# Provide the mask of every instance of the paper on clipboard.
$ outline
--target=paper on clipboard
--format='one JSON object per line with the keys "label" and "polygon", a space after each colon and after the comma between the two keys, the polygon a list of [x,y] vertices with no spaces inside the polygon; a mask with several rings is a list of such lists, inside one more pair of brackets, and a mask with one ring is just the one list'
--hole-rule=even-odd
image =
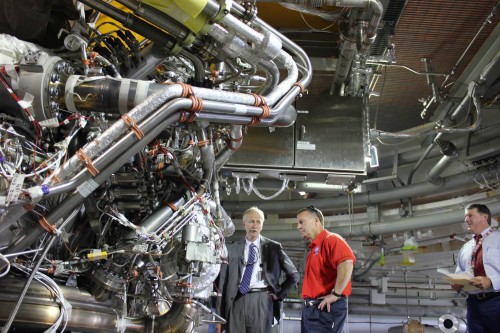
{"label": "paper on clipboard", "polygon": [[441,269],[437,269],[438,272],[443,274],[447,277],[446,279],[450,281],[451,284],[456,284],[464,286],[463,290],[468,292],[471,291],[479,289],[479,288],[475,286],[470,284],[471,280],[474,276],[469,272],[455,273],[450,273],[448,270],[440,268]]}

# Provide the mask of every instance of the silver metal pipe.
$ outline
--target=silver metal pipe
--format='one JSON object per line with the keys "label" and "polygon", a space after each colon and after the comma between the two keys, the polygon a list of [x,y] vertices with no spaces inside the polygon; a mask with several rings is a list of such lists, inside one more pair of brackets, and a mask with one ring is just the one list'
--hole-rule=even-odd
{"label": "silver metal pipe", "polygon": [[[470,147],[479,149],[490,141],[496,139],[500,136],[500,125],[496,125],[475,131],[473,136],[470,139]],[[419,145],[415,145],[408,148],[404,151],[398,153],[398,161],[400,166],[415,163],[422,157],[421,146]],[[392,151],[385,153],[379,153],[379,160],[381,165],[390,165],[390,164],[394,158],[394,152]],[[452,139],[452,141],[456,147],[460,150],[468,145],[468,136],[462,136]],[[436,157],[441,153],[436,149],[427,154],[425,158],[428,159]],[[434,146],[434,140],[430,145]],[[441,132],[436,138],[442,134]]]}
{"label": "silver metal pipe", "polygon": [[[260,27],[273,33],[280,37],[283,45],[283,48],[289,50],[297,59],[299,63],[298,66],[303,76],[299,82],[300,82],[302,86],[307,87],[311,81],[313,72],[311,63],[305,51],[292,41],[288,38],[276,31],[272,26],[257,17],[251,22],[258,27]],[[231,8],[231,13],[241,16],[245,11],[244,7],[237,3],[233,3],[233,5]],[[295,95],[293,96],[297,96],[297,91],[294,91]]]}
{"label": "silver metal pipe", "polygon": [[[422,216],[404,219],[399,221],[381,222],[378,221],[364,224],[344,226],[328,227],[329,231],[337,233],[345,237],[370,236],[391,233],[404,232],[409,230],[413,230],[429,228],[433,228],[460,223],[464,220],[464,209],[458,209],[446,212],[432,215],[432,219],[427,216]],[[298,230],[267,230],[263,229],[262,234],[275,240],[280,241],[301,240]],[[500,214],[500,201],[487,204],[493,215]],[[230,239],[237,239],[244,236],[244,231],[236,231]],[[304,202],[303,207],[307,207],[310,203]],[[265,206],[261,203],[258,208]],[[267,212],[268,210],[264,208],[263,210]],[[252,205],[245,205],[248,207]],[[293,209],[291,207],[288,211]]]}
{"label": "silver metal pipe", "polygon": [[[7,333],[20,309],[21,305],[24,300],[30,286],[40,266],[45,259],[48,252],[51,248],[58,235],[52,235],[49,241],[42,252],[36,263],[32,268],[31,272],[20,294],[17,299],[17,301],[1,331],[3,333]],[[70,222],[74,221],[75,218],[78,212],[77,210],[74,210],[60,226],[62,228]]]}
{"label": "silver metal pipe", "polygon": [[[354,195],[353,201],[356,207],[363,207],[369,204],[385,203],[393,201],[398,201],[402,198],[407,198],[434,192],[438,190],[443,191],[460,188],[464,189],[469,186],[478,186],[474,181],[474,177],[477,176],[477,170],[464,173],[452,175],[444,178],[442,185],[436,186],[427,182],[418,183],[393,189],[374,192],[368,192]],[[277,200],[272,202],[252,201],[244,201],[240,202],[232,201],[228,201],[224,202],[225,209],[234,213],[243,211],[250,206],[257,206],[264,211],[270,213],[277,213],[284,212],[289,213],[311,205],[323,210],[345,209],[346,199],[343,197],[328,197],[310,200]],[[499,169],[493,169],[482,173],[488,179],[496,179]]]}
{"label": "silver metal pipe", "polygon": [[254,51],[258,56],[267,61],[275,59],[282,50],[282,44],[280,39],[272,32],[264,30],[264,32],[260,33],[250,27],[250,26],[239,20],[229,13],[223,18],[222,22],[228,27],[244,37],[248,41],[254,43]]}
{"label": "silver metal pipe", "polygon": [[266,62],[261,62],[260,66],[266,74],[265,80],[258,90],[256,90],[256,94],[265,96],[273,91],[277,86],[279,82],[280,77],[279,73],[280,73],[278,68],[276,64],[272,61]]}
{"label": "silver metal pipe", "polygon": [[456,147],[449,141],[435,140],[439,147],[441,152],[444,156],[428,171],[426,176],[430,183],[436,184],[443,179],[440,176],[452,162],[458,159],[458,151]]}
{"label": "silver metal pipe", "polygon": [[[148,131],[144,138],[133,145],[127,143],[130,138],[137,140],[136,136],[131,132],[115,145],[114,150],[107,150],[99,157],[94,162],[97,167],[100,167],[101,160],[107,166],[87,185],[92,186],[99,185],[111,176],[111,174],[128,161],[134,155],[155,138],[163,129],[162,123],[154,120],[149,122],[157,125],[154,129]],[[86,190],[82,192],[76,190],[45,217],[49,223],[56,223],[84,199]],[[35,241],[44,231],[41,227],[37,227],[30,233],[9,248],[5,253],[11,253],[23,250]],[[78,186],[91,177],[87,170],[83,170],[76,176],[79,181],[73,181],[72,186]],[[173,109],[177,109],[177,107],[187,107],[183,104],[188,100],[177,100],[168,104],[159,110],[157,114],[161,115],[162,111],[173,105]],[[164,126],[169,123],[168,118],[165,118]],[[119,156],[115,159],[106,159],[111,156]],[[116,154],[123,151],[124,147],[127,153]],[[169,116],[168,111],[163,114]],[[170,119],[171,123],[176,119]]]}
{"label": "silver metal pipe", "polygon": [[56,238],[53,235],[50,239],[49,243],[46,244],[44,249],[39,259],[33,268],[27,280],[26,281],[24,286],[20,294],[17,299],[17,301],[1,331],[3,333],[7,333],[9,330],[19,310],[21,305],[32,282],[40,266],[48,252],[51,248]]}
{"label": "silver metal pipe", "polygon": [[198,141],[201,143],[199,147],[202,161],[203,179],[207,181],[208,184],[210,184],[212,180],[214,169],[213,171],[213,167],[215,162],[215,158],[214,147],[211,141],[206,132],[206,128],[202,127],[197,129]]}
{"label": "silver metal pipe", "polygon": [[[181,96],[182,92],[181,86],[176,84],[168,86],[150,96],[137,106],[127,113],[131,120],[136,123],[140,122],[153,112],[161,107],[167,101],[172,98]],[[111,146],[119,137],[130,131],[124,120],[120,119],[111,126],[94,140],[90,142],[81,150],[92,160],[101,154],[105,150]],[[60,181],[64,181],[77,171],[82,168],[82,163],[77,155],[73,155],[59,170],[57,176]],[[76,77],[75,85],[80,78]]]}
{"label": "silver metal pipe", "polygon": [[283,51],[281,51],[276,59],[283,64],[286,69],[288,74],[286,78],[269,94],[265,97],[266,101],[270,106],[274,106],[278,100],[290,90],[297,81],[298,75],[298,71],[297,64],[289,54]]}
{"label": "silver metal pipe", "polygon": [[[66,299],[72,306],[71,316],[66,329],[73,331],[83,331],[93,333],[117,333],[117,324],[124,325],[126,333],[148,333],[153,331],[162,333],[183,332],[192,327],[194,319],[198,310],[198,306],[194,304],[186,304],[182,302],[174,302],[171,309],[165,315],[154,318],[132,318],[118,324],[117,313],[121,313],[121,307],[111,302],[102,302],[98,301],[86,291],[81,288],[75,288],[60,286]],[[53,295],[41,284],[34,282],[28,290],[26,300],[20,308],[19,314],[14,322],[15,327],[23,328],[23,332],[35,329],[39,330],[51,326],[57,319],[59,312],[59,305],[53,301]],[[4,321],[12,305],[12,300],[17,298],[22,286],[22,280],[5,278],[0,281],[0,320]]]}

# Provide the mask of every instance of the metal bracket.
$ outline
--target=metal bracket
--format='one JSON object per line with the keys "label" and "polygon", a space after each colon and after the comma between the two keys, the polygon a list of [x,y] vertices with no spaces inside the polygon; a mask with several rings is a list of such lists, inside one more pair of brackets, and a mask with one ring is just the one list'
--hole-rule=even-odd
{"label": "metal bracket", "polygon": [[280,173],[279,175],[279,179],[282,180],[288,179],[290,181],[296,181],[294,182],[301,181],[306,181],[307,177],[306,175],[292,174]]}

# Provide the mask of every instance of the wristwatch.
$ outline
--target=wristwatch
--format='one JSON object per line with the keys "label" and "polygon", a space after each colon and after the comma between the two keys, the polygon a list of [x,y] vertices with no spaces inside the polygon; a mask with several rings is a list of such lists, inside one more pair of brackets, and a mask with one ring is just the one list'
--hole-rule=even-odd
{"label": "wristwatch", "polygon": [[342,295],[335,292],[335,290],[334,288],[331,292],[331,294],[335,296],[340,298],[341,296],[342,298]]}

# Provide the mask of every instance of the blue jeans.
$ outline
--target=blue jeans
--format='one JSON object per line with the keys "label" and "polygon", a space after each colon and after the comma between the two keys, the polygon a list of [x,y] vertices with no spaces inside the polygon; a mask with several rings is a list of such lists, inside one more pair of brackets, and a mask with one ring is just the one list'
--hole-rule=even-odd
{"label": "blue jeans", "polygon": [[303,308],[301,324],[301,333],[339,333],[341,332],[346,319],[347,311],[347,301],[343,298],[341,298],[335,302],[331,304],[331,308],[330,312],[327,312],[326,307],[323,311],[318,309],[319,301],[316,305],[308,306]]}
{"label": "blue jeans", "polygon": [[467,327],[469,333],[495,333],[499,332],[500,326],[500,292],[498,296],[485,300],[479,300],[471,294],[467,299]]}

